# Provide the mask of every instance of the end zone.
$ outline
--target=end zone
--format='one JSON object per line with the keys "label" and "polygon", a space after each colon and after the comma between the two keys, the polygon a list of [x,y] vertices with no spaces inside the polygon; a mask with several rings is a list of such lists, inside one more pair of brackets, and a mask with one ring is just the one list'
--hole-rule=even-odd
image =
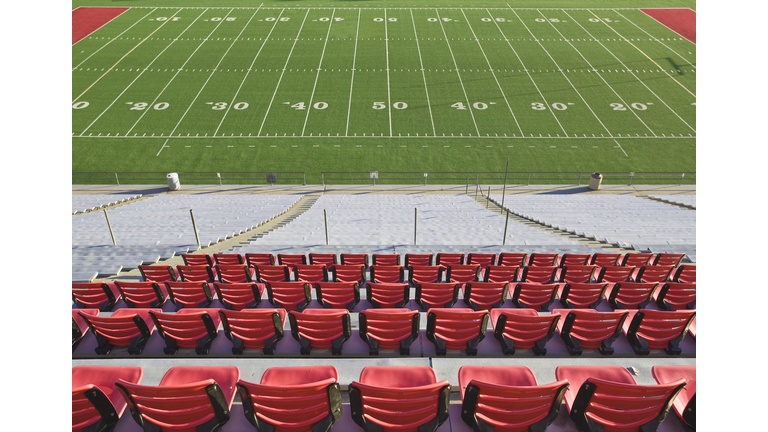
{"label": "end zone", "polygon": [[72,43],[73,45],[100,28],[130,8],[126,7],[80,7],[72,11]]}
{"label": "end zone", "polygon": [[690,41],[696,44],[696,12],[690,9],[639,9],[643,12]]}

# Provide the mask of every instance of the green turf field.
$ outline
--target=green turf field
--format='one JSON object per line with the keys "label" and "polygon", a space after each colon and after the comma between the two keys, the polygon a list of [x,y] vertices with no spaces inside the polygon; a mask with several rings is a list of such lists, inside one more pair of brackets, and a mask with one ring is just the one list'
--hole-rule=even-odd
{"label": "green turf field", "polygon": [[[218,2],[183,3],[138,1],[109,3],[132,8],[72,46],[72,125],[73,171],[305,171],[308,183],[319,183],[321,171],[499,171],[509,158],[511,171],[695,171],[696,103],[696,46],[634,7],[606,8],[611,2],[594,2],[595,9],[574,8],[574,2],[517,2],[513,8],[499,2],[432,2],[432,7],[414,2],[290,1],[262,3],[233,2],[229,8]],[[686,6],[648,1],[648,7]]]}

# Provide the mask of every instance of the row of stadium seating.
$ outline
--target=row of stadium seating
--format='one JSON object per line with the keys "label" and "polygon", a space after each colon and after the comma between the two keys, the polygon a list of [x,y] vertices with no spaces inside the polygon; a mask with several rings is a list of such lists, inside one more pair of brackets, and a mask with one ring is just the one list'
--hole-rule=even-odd
{"label": "row of stadium seating", "polygon": [[[134,421],[145,430],[191,430],[209,432],[220,430],[227,423],[245,419],[251,426],[241,423],[234,430],[285,431],[318,431],[362,429],[367,432],[398,430],[438,431],[446,421],[452,431],[543,431],[558,418],[564,401],[572,426],[583,432],[618,430],[656,431],[672,407],[681,422],[695,428],[696,366],[653,366],[652,373],[657,385],[639,385],[628,370],[620,366],[558,366],[555,371],[556,382],[540,385],[531,370],[524,366],[463,366],[458,370],[461,404],[450,404],[451,385],[448,380],[438,381],[435,371],[428,366],[366,366],[356,381],[341,383],[335,366],[273,367],[267,368],[258,383],[243,380],[238,366],[216,366],[176,366],[169,368],[158,385],[141,385],[144,372],[141,367],[77,366],[72,369],[72,430],[106,430],[116,425],[127,406]],[[349,404],[342,403],[342,386],[349,395]],[[237,395],[243,405],[233,404]]]}

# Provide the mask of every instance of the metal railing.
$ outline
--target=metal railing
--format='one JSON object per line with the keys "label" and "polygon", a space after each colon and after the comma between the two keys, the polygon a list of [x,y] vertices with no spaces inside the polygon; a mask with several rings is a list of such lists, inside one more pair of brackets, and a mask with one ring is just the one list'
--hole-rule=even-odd
{"label": "metal railing", "polygon": [[[207,184],[232,185],[255,184],[298,184],[306,185],[306,172],[177,172],[181,184],[203,185]],[[149,184],[154,185],[159,184],[166,185],[168,172],[72,172],[72,184],[115,184],[120,185],[121,180],[124,184]]]}

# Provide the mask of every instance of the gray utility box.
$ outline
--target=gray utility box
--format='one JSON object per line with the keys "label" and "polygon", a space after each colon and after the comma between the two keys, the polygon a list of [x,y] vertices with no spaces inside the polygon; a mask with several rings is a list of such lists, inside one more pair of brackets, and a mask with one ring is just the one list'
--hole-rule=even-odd
{"label": "gray utility box", "polygon": [[167,176],[168,187],[170,191],[180,190],[181,188],[178,175],[177,173],[168,173]]}
{"label": "gray utility box", "polygon": [[593,173],[590,178],[589,187],[590,190],[599,190],[601,186],[601,183],[603,178],[602,174],[598,173]]}

